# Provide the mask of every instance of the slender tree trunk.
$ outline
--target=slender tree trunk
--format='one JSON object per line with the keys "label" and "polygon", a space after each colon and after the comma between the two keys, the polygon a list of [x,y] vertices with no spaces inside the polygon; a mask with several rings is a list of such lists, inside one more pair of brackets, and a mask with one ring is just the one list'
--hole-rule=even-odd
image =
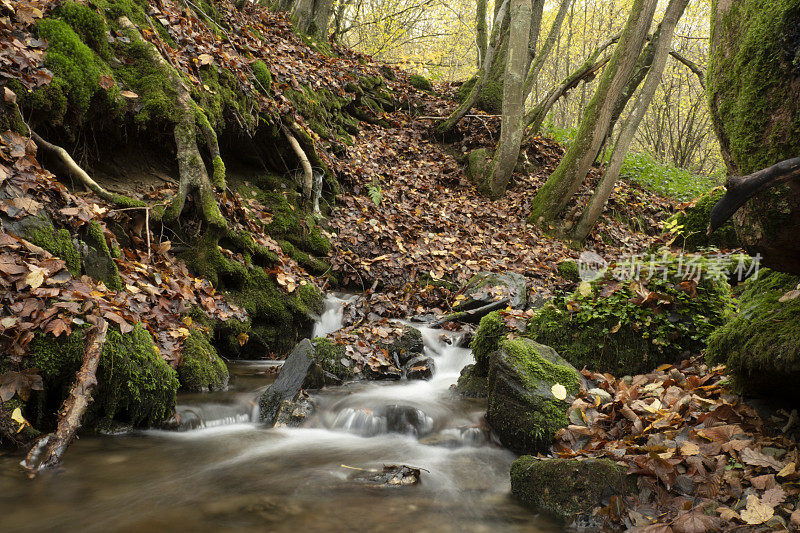
{"label": "slender tree trunk", "polygon": [[479,71],[477,79],[466,99],[462,103],[437,129],[438,134],[445,134],[453,130],[459,121],[466,115],[476,102],[489,76],[489,73],[495,60],[495,53],[501,45],[503,40],[503,32],[504,21],[508,10],[509,0],[504,0],[496,12],[491,38],[483,64],[483,68]]}
{"label": "slender tree trunk", "polygon": [[548,35],[535,59],[531,64],[526,76],[524,86],[524,93],[526,98],[529,96],[540,73],[542,68],[553,49],[560,34],[564,19],[568,11],[574,0],[561,0],[558,13],[552,24]]}
{"label": "slender tree trunk", "polygon": [[482,70],[488,47],[487,11],[487,0],[477,0],[476,7],[476,34],[477,56],[477,66],[478,70]]}
{"label": "slender tree trunk", "polygon": [[525,68],[525,73],[529,70],[536,57],[538,42],[541,29],[545,0],[531,0],[531,8],[532,12],[528,44],[528,57]]}
{"label": "slender tree trunk", "polygon": [[615,145],[611,160],[602,178],[575,229],[573,236],[576,240],[583,241],[589,234],[597,222],[619,176],[625,156],[639,126],[658,88],[668,58],[675,29],[688,4],[688,0],[670,0],[658,33],[658,37],[653,39],[654,45],[653,60],[643,87],[637,98],[634,109],[626,120]]}
{"label": "slender tree trunk", "polygon": [[485,179],[483,191],[488,197],[499,198],[504,194],[509,180],[518,159],[524,129],[523,120],[525,99],[524,90],[524,75],[528,57],[528,46],[532,14],[530,0],[513,0],[512,4],[509,45],[503,96],[503,113],[500,140],[493,159],[490,173]]}
{"label": "slender tree trunk", "polygon": [[607,133],[616,101],[630,79],[640,54],[657,5],[657,0],[634,0],[628,19],[619,44],[602,76],[595,94],[586,108],[575,138],[560,164],[533,199],[529,221],[546,227],[556,221],[559,214],[583,182]]}

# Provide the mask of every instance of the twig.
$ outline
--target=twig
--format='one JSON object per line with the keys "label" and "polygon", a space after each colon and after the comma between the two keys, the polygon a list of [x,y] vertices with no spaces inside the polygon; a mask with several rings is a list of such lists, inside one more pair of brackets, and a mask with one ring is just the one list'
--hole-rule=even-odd
{"label": "twig", "polygon": [[[462,118],[501,118],[503,115],[495,115],[473,114],[467,114]],[[446,120],[449,116],[421,116],[416,118],[418,119],[437,120]]]}

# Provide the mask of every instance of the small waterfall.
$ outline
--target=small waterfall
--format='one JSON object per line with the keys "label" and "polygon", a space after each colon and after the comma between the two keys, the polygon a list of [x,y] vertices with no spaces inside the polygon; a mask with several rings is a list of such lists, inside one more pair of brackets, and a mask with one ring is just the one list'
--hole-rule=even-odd
{"label": "small waterfall", "polygon": [[358,298],[358,295],[328,294],[324,302],[324,306],[323,311],[320,317],[314,325],[312,338],[323,337],[340,329],[343,325],[343,319],[345,306]]}

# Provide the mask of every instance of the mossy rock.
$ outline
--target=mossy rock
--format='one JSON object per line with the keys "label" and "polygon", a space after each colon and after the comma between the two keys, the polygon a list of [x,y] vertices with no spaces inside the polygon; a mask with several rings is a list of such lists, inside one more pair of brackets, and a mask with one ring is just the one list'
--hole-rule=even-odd
{"label": "mossy rock", "polygon": [[486,375],[480,376],[475,370],[475,365],[466,365],[461,372],[458,380],[453,390],[462,397],[469,398],[486,398],[488,395],[488,379]]}
{"label": "mossy rock", "polygon": [[0,222],[5,231],[23,238],[64,260],[69,271],[75,276],[81,276],[81,256],[73,240],[71,233],[65,228],[56,229],[46,212],[42,210],[35,215],[26,216],[19,219],[11,219],[4,214],[0,214]]}
{"label": "mossy rock", "polygon": [[473,372],[475,376],[488,376],[489,364],[491,354],[498,350],[500,343],[510,331],[497,310],[483,317],[480,322],[470,345],[476,362]]}
{"label": "mossy rock", "polygon": [[608,459],[541,459],[526,454],[511,464],[511,491],[514,497],[525,505],[565,524],[596,527],[592,513],[595,508],[607,506],[613,496],[625,496],[633,492],[635,488],[632,478],[627,478],[625,468]]}
{"label": "mossy rock", "polygon": [[229,377],[227,366],[210,342],[208,336],[195,327],[184,341],[181,361],[177,369],[181,390],[197,392],[223,390],[227,388]]}
{"label": "mossy rock", "polygon": [[420,90],[427,91],[433,91],[433,85],[429,79],[421,75],[414,74],[409,77],[409,83],[414,87]]}
{"label": "mossy rock", "polygon": [[[661,271],[640,287],[630,282],[623,283],[614,279],[610,270],[590,284],[583,285],[575,293],[552,301],[537,312],[528,323],[524,335],[554,348],[573,365],[621,376],[647,372],[664,363],[674,363],[691,354],[701,353],[712,330],[723,323],[725,314],[732,306],[731,291],[725,276],[714,278],[708,276],[710,260],[698,256],[693,259],[703,273],[698,284],[685,280],[679,270],[688,268],[677,256],[658,256],[659,261],[665,258],[666,281]],[[631,263],[633,270],[640,269],[643,278],[647,275],[650,263],[645,260]],[[653,293],[647,301],[641,301],[643,290],[648,294]],[[690,256],[685,256],[683,261],[689,261]]]}
{"label": "mossy rock", "polygon": [[109,289],[116,290],[120,290],[123,286],[113,255],[103,232],[102,228],[98,222],[92,221],[86,227],[84,234],[84,239],[86,246],[82,254],[82,265],[85,273],[95,279],[103,282]]}
{"label": "mossy rock", "polygon": [[513,272],[504,273],[490,272],[479,272],[470,278],[464,286],[462,292],[465,297],[462,301],[453,304],[453,311],[457,312],[475,309],[492,303],[502,298],[509,298],[508,306],[518,310],[524,308],[527,302],[527,283],[523,275]]}
{"label": "mossy rock", "polygon": [[258,89],[265,95],[269,93],[272,85],[272,75],[265,63],[261,60],[257,60],[252,63],[251,67],[258,83]]}
{"label": "mossy rock", "polygon": [[392,361],[396,358],[399,362],[401,366],[416,356],[423,354],[424,346],[422,334],[418,329],[408,325],[402,325],[403,332],[399,337],[395,338],[390,342],[381,346],[386,349],[389,356],[389,360]]}
{"label": "mossy rock", "polygon": [[710,336],[706,356],[709,364],[725,364],[729,372],[733,374],[737,387],[747,393],[786,397],[796,399],[800,396],[797,388],[800,372],[800,297],[781,302],[780,298],[800,286],[800,277],[763,269],[756,278],[749,279],[744,285],[744,291],[739,299],[737,312],[729,314],[727,322]]}
{"label": "mossy rock", "polygon": [[577,394],[580,384],[580,376],[574,367],[549,347],[524,338],[506,338],[501,342],[498,350],[491,355],[488,382],[488,405],[486,419],[504,446],[518,453],[545,452],[551,447],[556,432],[568,425],[567,411],[569,406],[569,396],[565,399],[558,399],[553,392],[556,386],[562,386],[567,394]]}
{"label": "mossy rock", "polygon": [[[97,388],[93,394],[94,399],[84,420],[84,426],[95,427],[117,422],[141,426],[155,425],[167,418],[174,412],[177,391],[179,384],[177,374],[160,355],[148,331],[138,323],[131,332],[123,334],[115,327],[109,327],[97,372]],[[85,350],[85,335],[83,329],[77,329],[69,336],[54,337],[50,335],[38,334],[30,345],[28,364],[38,369],[44,381],[45,390],[35,394],[38,405],[40,411],[28,420],[37,420],[37,424],[46,423],[43,419],[46,413],[54,412],[61,404],[74,380],[75,372],[80,368]]]}
{"label": "mossy rock", "polygon": [[352,378],[355,374],[350,366],[351,362],[347,356],[343,345],[337,344],[329,339],[319,337],[312,340],[314,347],[314,352],[313,357],[316,362],[322,369],[324,373],[337,380],[342,381]]}
{"label": "mossy rock", "polygon": [[668,219],[668,222],[683,227],[677,231],[679,235],[675,243],[683,246],[687,251],[694,251],[700,248],[715,247],[721,249],[731,249],[740,247],[738,238],[733,224],[730,220],[710,235],[706,235],[711,211],[715,204],[724,196],[725,192],[723,188],[716,188],[698,198],[683,210],[676,213]]}

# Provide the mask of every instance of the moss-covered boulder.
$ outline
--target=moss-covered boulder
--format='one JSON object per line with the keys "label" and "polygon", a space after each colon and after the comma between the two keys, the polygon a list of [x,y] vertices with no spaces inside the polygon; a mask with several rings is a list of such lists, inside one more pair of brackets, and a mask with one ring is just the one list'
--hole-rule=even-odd
{"label": "moss-covered boulder", "polygon": [[[800,151],[800,48],[800,3],[796,0],[747,0],[729,1],[715,0],[712,5],[710,50],[707,80],[707,90],[714,127],[730,175],[747,175],[787,159],[796,157]],[[752,198],[735,214],[734,221],[739,239],[750,254],[761,253],[764,257],[764,264],[772,268],[800,274],[800,245],[796,237],[800,221],[800,192],[795,184],[786,183],[764,191]]]}
{"label": "moss-covered boulder", "polygon": [[[93,394],[94,399],[84,420],[84,426],[95,427],[117,422],[139,426],[148,426],[157,424],[171,415],[174,411],[179,380],[177,374],[159,354],[151,336],[143,326],[137,324],[132,331],[122,334],[117,328],[109,328],[97,372],[98,387]],[[44,382],[44,391],[34,393],[28,406],[38,405],[36,412],[27,414],[37,427],[47,426],[49,421],[41,420],[42,413],[55,412],[67,394],[81,365],[85,349],[85,336],[83,330],[77,329],[69,336],[54,337],[50,335],[37,335],[30,345],[30,354],[27,360],[31,367],[38,368]]]}
{"label": "moss-covered boulder", "polygon": [[228,386],[229,374],[226,364],[218,355],[216,350],[211,344],[207,335],[195,327],[188,338],[184,342],[181,361],[177,369],[181,389],[194,392],[222,390]]}
{"label": "moss-covered boulder", "polygon": [[336,384],[351,378],[354,376],[351,359],[346,354],[345,347],[326,338],[319,337],[312,340],[314,348],[313,358],[316,363],[322,369],[325,384]]}
{"label": "moss-covered boulder", "polygon": [[558,263],[557,267],[557,271],[560,277],[567,281],[574,282],[580,281],[580,277],[578,265],[575,261],[569,260],[565,260]]}
{"label": "moss-covered boulder", "polygon": [[[524,335],[552,347],[573,365],[618,375],[630,375],[649,371],[661,364],[676,362],[690,354],[702,352],[710,333],[724,321],[724,313],[733,305],[726,274],[715,271],[714,260],[696,256],[666,256],[655,256],[652,261],[633,261],[624,267],[624,272],[639,272],[640,281],[618,281],[613,275],[623,272],[614,268],[590,283],[584,282],[575,293],[552,301],[537,312],[528,323]],[[648,280],[651,264],[658,268]]]}
{"label": "moss-covered boulder", "polygon": [[794,399],[800,398],[797,385],[800,381],[800,298],[791,298],[800,285],[800,277],[763,269],[757,278],[748,280],[744,285],[745,289],[739,299],[737,312],[731,313],[726,323],[712,334],[709,340],[706,358],[710,364],[726,364],[729,372],[734,375],[737,386],[745,392],[775,396],[783,396]]}
{"label": "moss-covered boulder", "polygon": [[433,88],[431,81],[425,77],[421,75],[414,74],[409,77],[409,83],[414,87],[420,90],[427,91],[431,91]]}
{"label": "moss-covered boulder", "polygon": [[472,374],[475,376],[488,376],[490,356],[499,348],[500,343],[510,331],[502,319],[499,312],[495,311],[484,316],[480,322],[470,345],[476,362]]}
{"label": "moss-covered boulder", "polygon": [[520,453],[542,452],[548,450],[557,431],[568,425],[567,412],[569,405],[569,395],[578,393],[581,378],[575,368],[557,354],[554,349],[525,338],[506,339],[501,342],[498,350],[492,354],[488,380],[488,405],[486,419],[504,446]]}
{"label": "moss-covered boulder", "polygon": [[454,391],[461,396],[467,398],[486,398],[488,395],[488,377],[485,375],[479,375],[475,369],[475,365],[468,365],[461,370],[458,381],[454,387]]}
{"label": "moss-covered boulder", "polygon": [[709,236],[707,232],[711,210],[716,203],[724,196],[724,189],[717,188],[700,196],[683,209],[676,213],[668,219],[668,226],[672,226],[677,234],[676,244],[684,246],[685,250],[694,251],[700,248],[715,247],[721,249],[731,249],[740,247],[738,238],[733,224],[730,220]]}
{"label": "moss-covered boulder", "polygon": [[632,491],[633,485],[625,473],[626,469],[607,459],[588,459],[584,460],[564,459],[541,459],[531,456],[522,456],[511,465],[511,490],[514,497],[527,506],[565,524],[573,524],[585,527],[595,525],[592,516],[593,510],[597,507],[609,505],[612,496],[624,496]]}

